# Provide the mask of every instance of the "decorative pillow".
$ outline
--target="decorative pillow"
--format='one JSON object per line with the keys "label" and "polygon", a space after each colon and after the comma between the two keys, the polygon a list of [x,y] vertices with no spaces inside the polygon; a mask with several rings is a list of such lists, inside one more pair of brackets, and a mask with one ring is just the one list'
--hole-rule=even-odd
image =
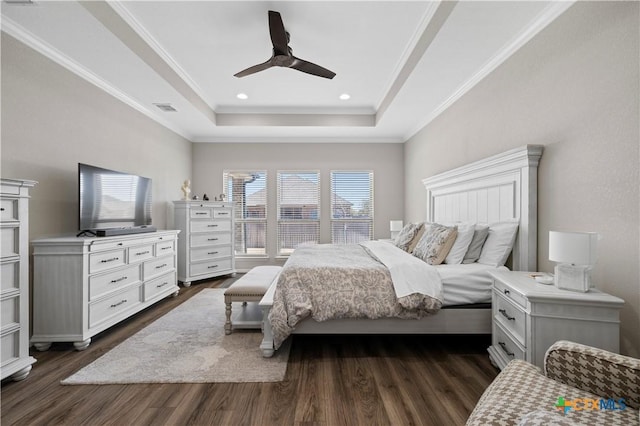
{"label": "decorative pillow", "polygon": [[441,264],[449,252],[456,239],[457,233],[457,227],[448,227],[434,223],[428,225],[426,230],[413,251],[413,255],[432,265],[436,265]]}
{"label": "decorative pillow", "polygon": [[474,231],[473,237],[462,262],[464,264],[475,263],[479,258],[484,244],[489,232],[489,228],[488,225],[476,225]]}
{"label": "decorative pillow", "polygon": [[454,243],[444,261],[447,264],[461,264],[473,238],[475,228],[475,224],[457,224],[457,235]]}
{"label": "decorative pillow", "polygon": [[506,262],[511,251],[516,238],[518,227],[518,222],[503,222],[489,225],[489,233],[481,252],[478,263],[484,264],[496,267],[503,266]]}
{"label": "decorative pillow", "polygon": [[396,237],[393,243],[395,245],[403,250],[407,251],[413,240],[424,225],[421,223],[410,223],[403,227],[403,228]]}
{"label": "decorative pillow", "polygon": [[413,239],[409,246],[407,250],[408,253],[413,253],[414,250],[424,233],[428,228],[429,224],[423,224]]}

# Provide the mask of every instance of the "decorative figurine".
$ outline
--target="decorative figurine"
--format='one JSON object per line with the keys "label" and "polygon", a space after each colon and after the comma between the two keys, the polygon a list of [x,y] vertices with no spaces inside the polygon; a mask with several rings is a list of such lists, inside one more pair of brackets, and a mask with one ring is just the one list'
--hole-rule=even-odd
{"label": "decorative figurine", "polygon": [[183,200],[189,200],[189,196],[191,192],[191,188],[190,187],[191,183],[189,179],[188,179],[183,182],[181,189],[183,193],[182,201]]}
{"label": "decorative figurine", "polygon": [[225,201],[225,197],[226,197],[224,193],[221,193],[219,196],[220,201],[224,202]]}
{"label": "decorative figurine", "polygon": [[196,195],[195,194],[192,198],[192,200],[199,200],[199,197]]}
{"label": "decorative figurine", "polygon": [[205,201],[209,201],[209,198],[206,193],[204,194],[202,199]]}

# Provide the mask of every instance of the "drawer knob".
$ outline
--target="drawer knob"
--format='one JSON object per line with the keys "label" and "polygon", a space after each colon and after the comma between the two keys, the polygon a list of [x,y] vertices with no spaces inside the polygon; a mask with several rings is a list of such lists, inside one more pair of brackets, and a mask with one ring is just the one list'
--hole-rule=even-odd
{"label": "drawer knob", "polygon": [[210,265],[212,266],[208,266],[208,269],[218,268],[219,265]]}
{"label": "drawer knob", "polygon": [[503,342],[498,342],[502,349],[508,356],[513,357],[514,357],[515,354],[507,349],[506,344]]}
{"label": "drawer knob", "polygon": [[161,284],[156,286],[156,288],[161,288],[169,284],[169,282],[165,282]]}
{"label": "drawer knob", "polygon": [[208,227],[216,227],[219,225],[215,224],[209,224]]}
{"label": "drawer knob", "polygon": [[117,283],[121,281],[125,280],[129,277],[126,276],[122,276],[124,277],[121,277],[117,279],[111,280],[110,283]]}
{"label": "drawer knob", "polygon": [[156,269],[160,269],[165,267],[168,265],[165,263],[160,265],[159,265],[154,268]]}
{"label": "drawer knob", "polygon": [[104,259],[99,262],[104,263],[108,263],[114,261],[119,260],[119,257],[113,257],[115,258],[105,259]]}
{"label": "drawer knob", "polygon": [[220,253],[217,251],[213,251],[215,252],[208,252],[208,255],[214,255]]}
{"label": "drawer knob", "polygon": [[219,239],[217,238],[209,238],[208,241],[216,241]]}
{"label": "drawer knob", "polygon": [[139,252],[135,253],[136,256],[139,256],[144,255],[150,253],[148,250],[147,251]]}
{"label": "drawer knob", "polygon": [[5,208],[0,208],[0,211],[5,211]]}
{"label": "drawer knob", "polygon": [[510,321],[515,321],[515,317],[512,317],[508,315],[505,309],[499,309],[499,312],[506,318]]}

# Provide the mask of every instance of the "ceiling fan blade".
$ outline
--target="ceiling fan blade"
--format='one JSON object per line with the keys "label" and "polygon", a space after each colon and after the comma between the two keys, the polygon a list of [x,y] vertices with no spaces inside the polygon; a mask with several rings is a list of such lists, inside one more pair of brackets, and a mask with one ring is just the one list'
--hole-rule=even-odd
{"label": "ceiling fan blade", "polygon": [[266,61],[266,62],[252,66],[246,69],[235,74],[233,75],[238,78],[242,77],[262,71],[269,68],[273,66],[271,60],[272,59],[270,59]]}
{"label": "ceiling fan blade", "polygon": [[289,41],[280,13],[275,11],[268,11],[269,27],[270,35],[273,46],[275,51],[275,55],[288,55],[289,51],[288,46]]}
{"label": "ceiling fan blade", "polygon": [[288,68],[291,68],[310,74],[326,78],[331,79],[337,74],[327,69],[313,63],[294,57],[294,63]]}

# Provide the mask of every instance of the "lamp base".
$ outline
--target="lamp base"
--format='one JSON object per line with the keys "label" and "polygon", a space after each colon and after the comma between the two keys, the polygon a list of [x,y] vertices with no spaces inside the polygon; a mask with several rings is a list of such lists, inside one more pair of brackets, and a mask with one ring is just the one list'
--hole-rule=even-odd
{"label": "lamp base", "polygon": [[587,265],[557,264],[554,269],[555,275],[555,284],[557,288],[562,289],[579,292],[588,292],[591,286],[590,272],[591,267]]}

